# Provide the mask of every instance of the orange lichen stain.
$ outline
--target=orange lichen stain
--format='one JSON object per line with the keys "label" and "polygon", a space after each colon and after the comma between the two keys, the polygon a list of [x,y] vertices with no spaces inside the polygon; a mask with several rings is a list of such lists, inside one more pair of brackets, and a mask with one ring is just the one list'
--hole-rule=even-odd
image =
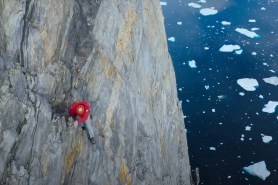
{"label": "orange lichen stain", "polygon": [[129,169],[128,168],[126,165],[127,164],[122,164],[120,171],[119,176],[120,181],[126,185],[132,185],[132,179],[130,174],[128,174]]}
{"label": "orange lichen stain", "polygon": [[81,134],[78,133],[77,138],[77,139],[74,144],[73,146],[67,154],[65,160],[65,165],[64,172],[66,176],[70,171],[71,170],[75,160],[78,155],[79,154],[83,151],[83,147],[82,142]]}
{"label": "orange lichen stain", "polygon": [[112,80],[115,79],[115,76],[117,72],[116,68],[109,62],[109,60],[106,55],[102,54],[101,53],[100,58],[101,66],[104,73],[106,77]]}

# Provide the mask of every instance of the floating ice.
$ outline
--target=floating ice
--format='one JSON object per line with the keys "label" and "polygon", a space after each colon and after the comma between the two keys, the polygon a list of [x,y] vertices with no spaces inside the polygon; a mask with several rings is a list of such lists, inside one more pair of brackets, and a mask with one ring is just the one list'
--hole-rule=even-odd
{"label": "floating ice", "polygon": [[261,162],[256,163],[247,167],[244,167],[243,170],[247,173],[251,175],[256,176],[262,179],[263,180],[265,180],[270,174],[271,173],[267,170],[266,166],[265,161],[261,161]]}
{"label": "floating ice", "polygon": [[252,23],[256,22],[256,20],[254,19],[249,19],[249,22]]}
{"label": "floating ice", "polygon": [[256,79],[250,78],[244,78],[242,79],[238,79],[237,81],[238,85],[239,85],[244,89],[248,91],[254,91],[257,89],[255,88],[259,86],[259,85]]}
{"label": "floating ice", "polygon": [[252,56],[253,54],[254,56],[258,54],[256,52],[252,52]]}
{"label": "floating ice", "polygon": [[208,90],[209,89],[209,85],[205,85],[205,89]]}
{"label": "floating ice", "polygon": [[201,8],[202,6],[196,3],[188,3],[188,6],[195,8]]}
{"label": "floating ice", "polygon": [[167,41],[175,42],[175,37],[171,37],[167,39],[169,40]]}
{"label": "floating ice", "polygon": [[259,28],[251,28],[251,31],[255,31],[259,30]]}
{"label": "floating ice", "polygon": [[269,143],[272,139],[272,136],[268,136],[263,134],[261,134],[263,142],[265,143]]}
{"label": "floating ice", "polygon": [[216,149],[217,148],[213,147],[208,148],[213,151],[216,151]]}
{"label": "floating ice", "polygon": [[264,98],[263,95],[259,95],[259,98],[263,99]]}
{"label": "floating ice", "polygon": [[276,76],[271,77],[262,79],[267,83],[277,86],[278,84],[278,77]]}
{"label": "floating ice", "polygon": [[268,66],[268,64],[267,63],[263,63],[263,65]]}
{"label": "floating ice", "polygon": [[270,72],[275,73],[275,71],[273,70],[269,70]]}
{"label": "floating ice", "polygon": [[278,107],[278,101],[269,101],[268,103],[264,105],[265,107],[261,110],[264,112],[270,113],[274,113],[276,108],[277,105]]}
{"label": "floating ice", "polygon": [[197,68],[195,60],[190,60],[192,61],[188,61],[188,65],[192,68]]}
{"label": "floating ice", "polygon": [[212,109],[212,112],[215,112],[215,109]]}
{"label": "floating ice", "polygon": [[162,6],[166,6],[167,4],[167,2],[164,2],[160,1],[160,5]]}
{"label": "floating ice", "polygon": [[235,53],[239,55],[242,54],[243,50],[242,49],[240,50],[236,50]]}
{"label": "floating ice", "polygon": [[202,3],[206,3],[208,1],[204,0],[200,0],[197,2]]}
{"label": "floating ice", "polygon": [[246,30],[248,29],[241,28],[237,28],[234,30],[248,37],[253,38],[260,38],[260,35],[259,35],[252,31]]}
{"label": "floating ice", "polygon": [[264,7],[262,7],[261,10],[266,10],[266,8]]}
{"label": "floating ice", "polygon": [[221,24],[224,25],[231,25],[231,22],[226,21],[222,21]]}
{"label": "floating ice", "polygon": [[176,25],[182,25],[182,22],[180,21],[176,23],[178,24]]}
{"label": "floating ice", "polygon": [[246,94],[243,92],[239,92],[239,95],[244,96]]}
{"label": "floating ice", "polygon": [[218,13],[218,10],[216,10],[212,7],[210,8],[205,8],[200,10],[200,13],[205,16],[214,15]]}
{"label": "floating ice", "polygon": [[205,50],[209,50],[209,47],[204,47]]}
{"label": "floating ice", "polygon": [[251,127],[250,126],[246,126],[245,129],[246,131],[250,131],[251,129]]}
{"label": "floating ice", "polygon": [[238,50],[239,50],[242,48],[238,45],[224,45],[218,50],[221,52],[232,52]]}

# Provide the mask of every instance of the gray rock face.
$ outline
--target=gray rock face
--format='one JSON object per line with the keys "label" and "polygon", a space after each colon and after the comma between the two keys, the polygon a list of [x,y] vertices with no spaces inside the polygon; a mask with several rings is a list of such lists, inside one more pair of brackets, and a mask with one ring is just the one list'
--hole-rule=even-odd
{"label": "gray rock face", "polygon": [[[183,117],[177,97],[175,77],[171,59],[168,53],[162,13],[158,0],[10,0],[0,0],[0,158],[0,184],[27,184],[31,185],[46,184],[98,185],[113,184],[139,185],[172,184],[191,185],[190,171]],[[75,100],[88,100],[91,105],[91,121],[94,127],[97,143],[93,146],[81,128],[75,129],[72,125],[72,120],[67,118],[68,105]]]}

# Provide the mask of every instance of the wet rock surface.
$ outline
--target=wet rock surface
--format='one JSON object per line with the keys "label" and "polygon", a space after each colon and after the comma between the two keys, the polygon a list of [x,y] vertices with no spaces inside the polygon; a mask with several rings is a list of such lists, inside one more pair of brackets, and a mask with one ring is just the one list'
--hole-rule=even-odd
{"label": "wet rock surface", "polygon": [[[0,172],[1,184],[91,184],[95,185],[106,184],[190,184],[190,171],[183,117],[177,97],[175,75],[167,47],[163,19],[159,2],[155,0],[115,0],[96,0],[92,1],[80,0],[8,0],[0,0],[0,158]],[[93,146],[81,128],[75,129],[72,125],[72,120],[68,119],[67,110],[71,102],[76,100],[88,100],[91,105],[91,121],[94,127],[97,143]]]}

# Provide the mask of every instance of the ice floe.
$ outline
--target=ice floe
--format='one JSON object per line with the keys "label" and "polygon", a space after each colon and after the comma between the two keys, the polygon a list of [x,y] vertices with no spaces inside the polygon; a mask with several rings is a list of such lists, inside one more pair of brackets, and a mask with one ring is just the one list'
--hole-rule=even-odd
{"label": "ice floe", "polygon": [[160,1],[160,5],[162,6],[166,6],[167,4],[167,2],[164,2]]}
{"label": "ice floe", "polygon": [[264,98],[263,95],[259,95],[259,98],[263,99]]}
{"label": "ice floe", "polygon": [[272,139],[272,136],[268,136],[263,134],[261,134],[263,142],[265,143],[269,143]]}
{"label": "ice floe", "polygon": [[205,50],[209,50],[209,47],[204,47]]}
{"label": "ice floe", "polygon": [[208,90],[209,89],[209,85],[205,85],[205,89]]}
{"label": "ice floe", "polygon": [[246,131],[250,131],[251,129],[251,127],[250,126],[246,126],[245,129]]}
{"label": "ice floe", "polygon": [[275,71],[273,70],[269,70],[270,72],[275,73]]}
{"label": "ice floe", "polygon": [[225,44],[218,50],[221,52],[231,52],[239,50],[241,50],[241,47],[238,45],[225,45]]}
{"label": "ice floe", "polygon": [[247,22],[253,23],[257,21],[254,19],[248,19],[250,20]]}
{"label": "ice floe", "polygon": [[201,8],[202,6],[196,3],[188,3],[188,6],[195,8]]}
{"label": "ice floe", "polygon": [[259,28],[251,28],[251,31],[255,31],[259,30]]}
{"label": "ice floe", "polygon": [[221,24],[224,25],[231,25],[231,22],[226,21],[222,21]]}
{"label": "ice floe", "polygon": [[248,37],[253,38],[261,38],[259,37],[261,36],[256,33],[252,31],[250,31],[244,28],[237,28],[234,30]]}
{"label": "ice floe", "polygon": [[239,55],[242,54],[243,50],[241,48],[240,50],[236,50],[235,53]]}
{"label": "ice floe", "polygon": [[205,16],[214,15],[218,13],[218,10],[216,10],[212,7],[210,8],[205,8],[200,10],[200,13]]}
{"label": "ice floe", "polygon": [[258,54],[255,52],[250,53],[255,56],[256,55]]}
{"label": "ice floe", "polygon": [[215,112],[215,109],[212,109],[212,112]]}
{"label": "ice floe", "polygon": [[270,101],[266,104],[265,104],[263,109],[261,110],[264,112],[270,113],[274,113],[276,108],[278,105],[278,101]]}
{"label": "ice floe", "polygon": [[208,148],[213,151],[216,151],[216,149],[217,148],[213,147]]}
{"label": "ice floe", "polygon": [[195,60],[190,60],[192,61],[188,61],[188,65],[192,68],[197,68]]}
{"label": "ice floe", "polygon": [[259,162],[249,166],[243,168],[243,170],[247,173],[251,175],[256,176],[263,180],[264,180],[270,175],[270,171],[267,170],[266,166],[265,161],[260,161],[262,162]]}
{"label": "ice floe", "polygon": [[267,83],[277,86],[278,84],[278,77],[276,76],[271,77],[262,79]]}
{"label": "ice floe", "polygon": [[239,92],[239,95],[244,96],[246,94],[243,92]]}
{"label": "ice floe", "polygon": [[252,78],[245,78],[241,79],[238,79],[237,81],[238,85],[239,85],[244,89],[248,91],[254,91],[257,89],[255,88],[259,86],[259,85],[257,80]]}
{"label": "ice floe", "polygon": [[175,37],[171,37],[167,39],[169,40],[167,41],[175,42]]}
{"label": "ice floe", "polygon": [[183,22],[179,21],[178,20],[177,25],[182,25],[182,23]]}
{"label": "ice floe", "polygon": [[197,2],[202,3],[206,3],[208,1],[204,0],[200,0]]}
{"label": "ice floe", "polygon": [[262,7],[261,10],[266,10],[266,8],[264,7]]}

